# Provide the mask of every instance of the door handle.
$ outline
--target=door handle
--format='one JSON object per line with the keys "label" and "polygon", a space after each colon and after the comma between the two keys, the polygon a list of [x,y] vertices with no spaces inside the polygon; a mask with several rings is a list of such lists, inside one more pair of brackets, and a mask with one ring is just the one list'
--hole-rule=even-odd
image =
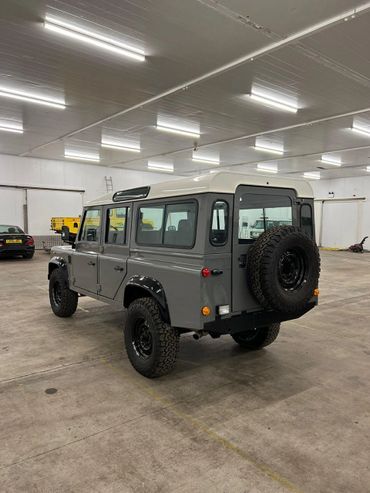
{"label": "door handle", "polygon": [[124,268],[119,266],[115,266],[114,269],[114,270],[119,271],[123,271],[124,269]]}
{"label": "door handle", "polygon": [[95,262],[91,261],[89,261],[88,264],[90,266],[95,266]]}
{"label": "door handle", "polygon": [[241,268],[242,268],[246,267],[247,255],[245,254],[241,254],[243,255],[240,255],[238,259],[240,269]]}

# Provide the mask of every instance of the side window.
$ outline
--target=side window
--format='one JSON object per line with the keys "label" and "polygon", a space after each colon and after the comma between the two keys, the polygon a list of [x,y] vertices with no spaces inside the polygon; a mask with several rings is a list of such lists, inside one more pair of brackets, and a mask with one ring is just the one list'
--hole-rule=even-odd
{"label": "side window", "polygon": [[222,246],[226,244],[228,239],[228,220],[229,210],[228,203],[222,200],[217,200],[213,205],[212,209],[211,222],[210,241],[212,245],[217,246]]}
{"label": "side window", "polygon": [[129,209],[126,207],[119,208],[112,208],[108,209],[107,214],[107,221],[105,243],[110,244],[122,245],[126,243],[127,218]]}
{"label": "side window", "polygon": [[81,241],[98,242],[100,241],[100,236],[101,214],[101,209],[88,209],[85,214],[79,238]]}
{"label": "side window", "polygon": [[144,206],[139,209],[136,240],[138,244],[155,245],[162,246],[191,248],[194,244],[196,227],[197,203],[193,202],[176,203]]}
{"label": "side window", "polygon": [[163,245],[169,246],[192,247],[195,241],[196,211],[196,202],[188,202],[190,203],[168,204],[166,207],[166,215]]}
{"label": "side window", "polygon": [[266,230],[276,226],[292,225],[292,206],[290,197],[279,195],[267,195],[246,193],[240,198],[239,213],[239,243],[243,243],[248,242],[257,238]]}
{"label": "side window", "polygon": [[139,209],[139,213],[137,229],[137,243],[152,245],[160,245],[162,242],[162,233],[165,205],[152,205],[152,206],[142,207]]}
{"label": "side window", "polygon": [[313,238],[313,229],[312,212],[312,208],[310,204],[302,204],[300,212],[300,223],[302,231],[312,238]]}

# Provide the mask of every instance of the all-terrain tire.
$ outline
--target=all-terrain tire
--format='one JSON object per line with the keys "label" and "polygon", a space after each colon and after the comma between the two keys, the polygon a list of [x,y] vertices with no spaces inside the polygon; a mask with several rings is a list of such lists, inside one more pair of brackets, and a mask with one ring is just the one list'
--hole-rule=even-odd
{"label": "all-terrain tire", "polygon": [[78,303],[78,294],[75,292],[69,289],[68,282],[68,278],[66,272],[60,268],[56,268],[51,272],[49,283],[49,296],[51,308],[55,315],[63,318],[72,316],[76,311]]}
{"label": "all-terrain tire", "polygon": [[127,318],[124,331],[125,341],[125,345],[128,357],[133,367],[140,373],[146,377],[151,378],[159,377],[168,373],[174,368],[179,347],[179,335],[178,331],[163,320],[157,303],[152,297],[135,299],[128,307]]}
{"label": "all-terrain tire", "polygon": [[313,296],[314,289],[318,287],[320,271],[320,258],[318,248],[312,239],[295,226],[284,226],[272,228],[266,231],[259,237],[251,248],[248,255],[247,271],[249,287],[259,303],[266,309],[272,309],[288,315],[303,313]]}
{"label": "all-terrain tire", "polygon": [[235,334],[232,334],[233,339],[242,347],[252,350],[258,350],[271,344],[274,342],[278,335],[280,330],[280,323],[274,323],[269,326],[253,329],[243,332]]}

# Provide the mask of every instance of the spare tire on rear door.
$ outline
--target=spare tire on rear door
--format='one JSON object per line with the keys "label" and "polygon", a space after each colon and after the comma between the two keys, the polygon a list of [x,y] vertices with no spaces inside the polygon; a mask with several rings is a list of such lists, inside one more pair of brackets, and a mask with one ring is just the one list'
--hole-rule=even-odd
{"label": "spare tire on rear door", "polygon": [[247,269],[249,287],[260,304],[267,309],[272,309],[287,314],[298,314],[305,311],[307,304],[312,297],[314,291],[318,286],[320,271],[320,258],[318,249],[314,241],[295,226],[284,226],[270,229],[261,234],[249,251]]}

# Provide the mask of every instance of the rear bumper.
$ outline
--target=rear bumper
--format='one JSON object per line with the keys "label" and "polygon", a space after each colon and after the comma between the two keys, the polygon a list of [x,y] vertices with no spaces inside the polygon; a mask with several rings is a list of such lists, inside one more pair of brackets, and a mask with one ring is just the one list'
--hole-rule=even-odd
{"label": "rear bumper", "polygon": [[13,256],[29,254],[34,252],[36,247],[32,246],[20,245],[18,246],[9,246],[1,247],[0,250],[0,257],[3,256]]}
{"label": "rear bumper", "polygon": [[271,324],[299,318],[317,305],[317,302],[311,302],[307,305],[306,309],[298,314],[288,315],[279,312],[271,311],[261,311],[248,313],[244,312],[240,314],[225,318],[218,317],[213,321],[204,324],[204,330],[216,334],[233,334],[255,328],[266,326]]}

